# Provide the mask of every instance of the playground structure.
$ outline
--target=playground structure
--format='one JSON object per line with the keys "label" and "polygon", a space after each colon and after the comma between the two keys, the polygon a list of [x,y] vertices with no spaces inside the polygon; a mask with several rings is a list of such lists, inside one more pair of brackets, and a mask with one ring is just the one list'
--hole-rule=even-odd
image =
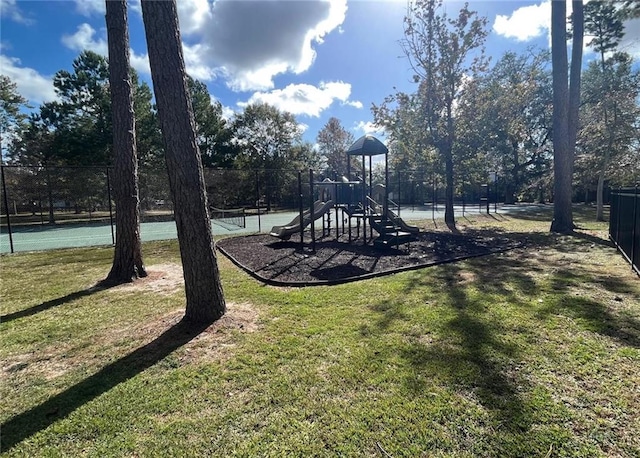
{"label": "playground structure", "polygon": [[[397,246],[413,241],[420,232],[418,227],[407,224],[399,215],[399,206],[390,200],[388,194],[388,148],[372,135],[365,135],[356,141],[347,151],[347,176],[332,179],[326,178],[319,182],[314,181],[314,171],[309,171],[310,200],[309,208],[303,209],[302,181],[300,172],[298,176],[298,185],[300,197],[299,214],[287,225],[273,227],[269,234],[282,240],[288,240],[296,233],[300,233],[300,244],[304,245],[304,230],[311,225],[310,231],[312,250],[315,250],[315,221],[322,218],[322,236],[331,235],[332,209],[335,214],[335,240],[348,233],[348,240],[350,244],[361,237],[365,245],[372,242],[375,247],[384,248]],[[372,156],[385,155],[385,183],[373,185],[372,164]],[[362,164],[361,174],[352,178],[351,158],[361,156]],[[321,199],[315,199],[316,188]],[[369,162],[367,180],[366,158]],[[398,208],[398,213],[394,212],[391,208]]]}

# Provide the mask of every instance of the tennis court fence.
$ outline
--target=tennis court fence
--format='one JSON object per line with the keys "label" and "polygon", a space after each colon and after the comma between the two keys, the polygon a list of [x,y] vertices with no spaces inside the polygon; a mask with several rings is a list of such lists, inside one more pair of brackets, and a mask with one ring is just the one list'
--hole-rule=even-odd
{"label": "tennis court fence", "polygon": [[[100,227],[109,239],[100,244],[115,242],[115,215],[117,211],[113,198],[114,170],[108,166],[35,166],[1,165],[2,179],[0,206],[0,247],[2,252],[13,252],[12,232],[22,233],[21,250],[38,250],[42,248],[34,242],[25,242],[25,234],[38,232],[43,237],[52,237],[59,228]],[[309,173],[291,169],[232,169],[204,168],[204,177],[210,214],[213,223],[231,230],[246,227],[246,217],[279,210],[297,211],[301,204],[308,205],[310,191],[313,187],[316,194],[326,188],[311,186],[310,181],[339,180],[338,174]],[[444,203],[444,181],[432,172],[417,170],[400,170],[389,174],[389,198],[403,206],[419,207],[429,205],[437,210],[439,205]],[[166,168],[141,166],[138,171],[141,223],[173,222],[174,210]],[[504,190],[497,178],[493,184],[464,181],[454,198],[457,205],[478,206],[483,211],[495,210],[500,192]],[[370,176],[368,181],[377,182],[384,181],[384,176]],[[86,235],[86,245],[93,241]],[[314,199],[323,197],[317,194]]]}
{"label": "tennis court fence", "polygon": [[624,188],[612,190],[611,197],[611,207],[609,233],[611,239],[621,253],[632,266],[635,271],[640,275],[640,188],[637,187],[633,188]]}
{"label": "tennis court fence", "polygon": [[[2,176],[0,206],[0,235],[4,244],[12,245],[12,231],[51,231],[56,228],[92,225],[111,226],[112,243],[115,239],[114,230],[116,207],[113,199],[114,171],[111,167],[81,166],[49,167],[0,165]],[[204,168],[204,175],[211,221],[230,230],[246,227],[246,215],[273,210],[296,208],[299,197],[297,178],[298,171],[281,169],[242,170]],[[141,222],[168,222],[174,220],[174,210],[166,168],[140,168],[138,175],[141,216]]]}

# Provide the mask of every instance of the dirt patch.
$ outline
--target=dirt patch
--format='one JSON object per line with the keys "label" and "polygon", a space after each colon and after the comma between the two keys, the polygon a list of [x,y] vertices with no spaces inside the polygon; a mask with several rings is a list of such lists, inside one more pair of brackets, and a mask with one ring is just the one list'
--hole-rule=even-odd
{"label": "dirt patch", "polygon": [[[84,352],[77,353],[70,345],[58,345],[50,351],[15,355],[4,360],[0,369],[0,381],[4,381],[20,372],[32,376],[36,374],[48,380],[57,379],[75,368],[85,364],[87,359],[95,359],[96,364],[104,355],[93,353],[97,347],[103,352],[107,349],[117,350],[120,345],[133,345],[132,352],[152,341],[179,323],[185,314],[182,307],[157,317],[151,321],[109,330],[109,332],[96,335],[92,343],[94,351],[86,347],[91,354]],[[259,330],[258,311],[251,303],[227,303],[227,310],[224,316],[198,334],[197,336],[180,348],[176,354],[181,363],[218,360],[231,357],[230,350],[237,345],[237,333],[247,333]],[[130,341],[131,336],[138,336],[134,341]]]}
{"label": "dirt patch", "polygon": [[232,351],[237,345],[237,333],[251,333],[260,329],[258,312],[252,304],[246,303],[227,303],[227,310],[224,316],[215,323],[210,326],[184,347],[179,360],[184,363],[203,361],[224,360],[230,358]]}
{"label": "dirt patch", "polygon": [[[269,235],[262,234],[223,239],[217,242],[218,249],[235,263],[256,278],[266,283],[281,286],[305,286],[340,283],[362,279],[495,253],[522,246],[522,242],[499,232],[483,230],[466,230],[460,233],[436,231],[422,233],[412,241],[393,248],[377,248],[360,240],[350,243],[343,238],[318,238],[313,252],[311,241],[307,237],[302,244],[298,241],[283,241]],[[467,278],[461,280],[472,281]]]}
{"label": "dirt patch", "polygon": [[172,294],[183,286],[184,280],[182,266],[174,263],[168,263],[149,266],[146,267],[147,273],[147,277],[141,278],[133,282],[122,284],[110,289],[112,292],[122,292],[122,290],[145,291],[149,291],[162,294]]}

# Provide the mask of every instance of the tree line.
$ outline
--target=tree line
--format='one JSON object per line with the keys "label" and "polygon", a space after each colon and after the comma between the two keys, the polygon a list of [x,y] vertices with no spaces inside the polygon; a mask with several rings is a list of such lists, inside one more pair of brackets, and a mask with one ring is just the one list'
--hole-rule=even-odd
{"label": "tree line", "polygon": [[[354,139],[335,117],[318,133],[317,148],[302,138],[302,130],[294,115],[267,104],[259,103],[249,105],[230,119],[224,119],[221,103],[213,100],[204,82],[187,77],[188,92],[193,109],[197,136],[203,167],[233,170],[256,170],[257,176],[247,177],[241,190],[236,175],[229,174],[229,183],[218,183],[219,188],[237,189],[238,199],[228,198],[231,203],[255,200],[255,179],[263,183],[264,198],[269,206],[287,200],[283,193],[296,178],[295,170],[311,168],[324,173],[343,172],[341,165],[347,160],[344,152]],[[43,103],[27,116],[19,108],[27,103],[17,91],[15,83],[5,76],[0,77],[3,119],[8,148],[2,154],[8,164],[43,167],[94,166],[110,166],[114,164],[111,89],[108,58],[90,51],[83,51],[73,62],[72,71],[61,70],[55,74],[53,82],[57,96],[57,101]],[[166,194],[164,149],[157,111],[150,87],[130,68],[140,186],[147,191],[142,202],[147,208]],[[70,179],[56,186],[67,188],[74,194]],[[215,205],[224,205],[221,198]]]}
{"label": "tree line", "polygon": [[[446,15],[441,1],[419,0],[411,3],[404,23],[405,35],[401,43],[414,71],[415,91],[391,94],[381,103],[373,106],[374,120],[390,135],[391,169],[414,170],[416,174],[438,174],[447,184],[447,194],[459,193],[468,182],[487,182],[497,174],[500,178],[503,202],[558,200],[554,186],[565,172],[554,170],[561,156],[554,158],[554,152],[564,140],[573,148],[565,153],[571,159],[566,174],[569,178],[568,202],[594,195],[597,202],[598,218],[602,219],[604,183],[614,186],[633,184],[640,179],[639,151],[640,145],[640,73],[631,56],[619,47],[624,34],[624,20],[638,15],[638,4],[633,2],[592,1],[584,5],[583,16],[577,21],[575,16],[583,2],[574,2],[574,16],[568,19],[565,11],[559,12],[556,27],[565,31],[555,46],[556,53],[565,49],[557,64],[551,65],[551,53],[547,50],[528,49],[525,53],[506,52],[492,65],[484,54],[487,21],[466,5],[454,16]],[[598,56],[582,66],[582,44],[574,44],[571,71],[574,102],[569,100],[569,86],[555,103],[557,116],[571,105],[575,109],[573,138],[554,123],[554,75],[569,64],[566,49],[567,38],[582,39],[582,32],[588,47]],[[569,84],[569,71],[555,80]],[[565,7],[565,1],[553,1],[554,8]],[[453,223],[452,207],[446,218],[449,225]]]}

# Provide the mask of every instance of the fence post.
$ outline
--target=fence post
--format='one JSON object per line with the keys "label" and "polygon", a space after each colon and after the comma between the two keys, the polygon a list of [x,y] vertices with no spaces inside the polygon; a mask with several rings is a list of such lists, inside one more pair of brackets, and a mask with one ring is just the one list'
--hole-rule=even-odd
{"label": "fence post", "polygon": [[494,207],[494,213],[497,213],[497,205],[499,196],[498,189],[498,174],[496,171],[494,179],[495,194]]}
{"label": "fence post", "polygon": [[[636,239],[636,235],[638,230],[637,219],[638,195],[639,188],[636,184],[634,191],[634,198],[633,202],[634,204],[634,208],[632,220],[633,224],[632,235],[632,241],[631,256],[630,256],[632,271],[634,267],[635,253],[637,248]],[[640,270],[640,266],[636,266],[639,268]]]}
{"label": "fence post", "polygon": [[[314,178],[313,169],[309,168],[309,173],[310,198],[310,203],[311,209],[310,207],[311,223],[311,241],[312,251],[314,254],[316,250],[315,229],[315,217],[314,200],[315,196],[314,195],[313,182]],[[301,227],[305,224],[301,219]]]}
{"label": "fence post", "polygon": [[260,183],[259,174],[258,170],[255,170],[256,186],[256,199],[257,197],[256,203],[258,215],[258,232],[261,233],[261,208],[260,201],[261,203],[260,188]]}
{"label": "fence post", "polygon": [[304,210],[303,207],[303,199],[302,182],[301,171],[298,171],[298,183],[299,205],[299,210],[300,232],[300,251],[304,250],[304,238],[303,217]]}
{"label": "fence post", "polygon": [[620,241],[620,217],[621,211],[620,207],[622,198],[622,189],[621,187],[616,195],[616,214],[617,212],[616,219],[617,217],[616,226],[616,238],[615,240],[619,250],[621,249],[619,239]]}
{"label": "fence post", "polygon": [[0,170],[2,182],[2,190],[4,198],[4,203],[7,222],[7,228],[9,237],[10,247],[10,252],[14,254],[14,249],[10,219],[8,203],[8,199],[6,187],[6,182],[4,169],[5,169],[4,165],[0,165]]}
{"label": "fence post", "polygon": [[110,220],[111,232],[112,240],[112,244],[116,245],[115,244],[114,228],[113,221],[113,213],[111,197],[111,192],[110,179],[109,168],[107,167],[106,169],[107,187],[108,200]]}

